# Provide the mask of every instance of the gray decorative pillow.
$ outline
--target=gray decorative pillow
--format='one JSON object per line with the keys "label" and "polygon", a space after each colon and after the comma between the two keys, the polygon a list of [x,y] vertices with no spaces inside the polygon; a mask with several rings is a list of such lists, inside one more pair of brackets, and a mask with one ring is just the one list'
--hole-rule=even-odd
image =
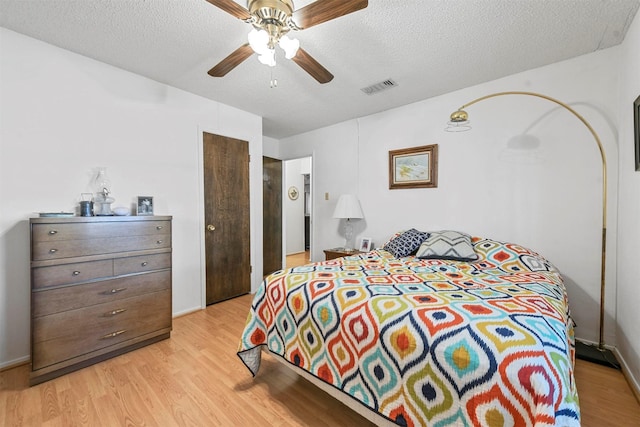
{"label": "gray decorative pillow", "polygon": [[383,248],[383,249],[392,253],[397,258],[407,257],[416,251],[429,235],[429,233],[419,231],[413,228],[412,228],[389,241]]}
{"label": "gray decorative pillow", "polygon": [[478,255],[475,252],[471,243],[471,237],[467,234],[455,231],[450,231],[446,231],[430,232],[428,237],[421,245],[417,252],[416,257],[424,259],[441,259],[465,261],[473,261],[478,259]]}

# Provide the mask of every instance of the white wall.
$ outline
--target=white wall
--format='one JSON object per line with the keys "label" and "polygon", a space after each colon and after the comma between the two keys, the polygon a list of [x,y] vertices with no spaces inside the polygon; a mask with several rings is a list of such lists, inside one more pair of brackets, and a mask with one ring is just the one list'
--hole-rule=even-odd
{"label": "white wall", "polygon": [[275,158],[275,159],[279,158],[279,143],[276,139],[268,137],[263,137],[263,155],[271,158]]}
{"label": "white wall", "polygon": [[[529,96],[505,96],[484,101],[468,109],[474,129],[464,133],[443,132],[450,113],[464,103],[493,92],[516,90],[540,92],[568,103],[588,120],[599,134],[608,157],[609,175],[607,293],[606,342],[615,344],[616,217],[617,171],[617,79],[621,50],[614,48],[515,75],[439,97],[281,140],[280,153],[284,159],[314,154],[315,228],[314,259],[321,259],[322,249],[341,245],[338,221],[330,216],[340,193],[356,193],[360,199],[366,220],[356,222],[356,240],[365,235],[380,245],[396,231],[412,227],[424,230],[455,229],[473,234],[521,244],[540,252],[561,269],[566,281],[573,314],[578,325],[576,332],[579,338],[597,341],[600,277],[602,180],[600,155],[594,139],[585,126],[566,110],[549,101]],[[438,188],[388,190],[388,150],[426,145],[439,144]],[[533,136],[539,145],[525,147],[515,139],[522,134]],[[325,191],[330,194],[329,201],[324,200]]]}
{"label": "white wall", "polygon": [[640,96],[640,15],[636,15],[622,46],[624,59],[620,65],[619,126],[620,132],[619,143],[620,147],[619,158],[620,167],[619,182],[619,218],[618,259],[617,316],[617,346],[636,382],[636,388],[640,379],[640,334],[638,330],[640,323],[640,264],[637,257],[640,252],[640,172],[636,172],[634,162],[635,154],[634,149],[633,116],[632,109],[633,101]]}
{"label": "white wall", "polygon": [[[332,219],[333,212],[339,196],[346,193],[357,194],[358,182],[358,169],[357,165],[359,148],[357,143],[358,137],[358,121],[349,121],[281,141],[280,150],[280,155],[283,160],[312,156],[312,163],[313,175],[311,182],[312,204],[311,256],[314,261],[324,260],[323,249],[340,246],[344,246],[344,234],[339,221]],[[354,236],[364,228],[366,220],[354,222]],[[319,170],[320,178],[316,180],[316,174]]]}
{"label": "white wall", "polygon": [[203,266],[201,261],[203,230],[202,208],[201,131],[207,131],[249,141],[252,160],[250,168],[251,194],[252,283],[255,289],[261,277],[263,257],[255,251],[262,246],[262,126],[260,117],[196,96],[0,28],[0,232],[0,368],[29,358],[29,218],[42,211],[74,211],[82,192],[92,191],[89,185],[94,167],[105,165],[112,181],[115,204],[128,206],[137,195],[154,195],[155,214],[173,215],[173,310],[176,315],[203,307]]}

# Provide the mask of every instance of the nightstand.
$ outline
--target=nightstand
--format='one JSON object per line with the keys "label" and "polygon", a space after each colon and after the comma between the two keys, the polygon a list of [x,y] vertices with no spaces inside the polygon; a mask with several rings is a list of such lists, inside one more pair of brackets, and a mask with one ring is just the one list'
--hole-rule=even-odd
{"label": "nightstand", "polygon": [[362,253],[361,251],[353,249],[354,250],[347,250],[343,248],[333,248],[331,249],[325,249],[324,251],[326,259],[327,260],[329,260],[341,257],[348,256],[356,255]]}

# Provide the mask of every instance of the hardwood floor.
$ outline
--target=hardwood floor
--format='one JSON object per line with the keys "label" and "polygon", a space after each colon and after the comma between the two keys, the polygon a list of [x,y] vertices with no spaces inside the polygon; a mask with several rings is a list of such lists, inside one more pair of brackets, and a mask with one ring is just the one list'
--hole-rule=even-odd
{"label": "hardwood floor", "polygon": [[302,252],[286,256],[286,268],[292,268],[297,266],[304,265],[310,263],[310,251],[305,251],[307,252]]}
{"label": "hardwood floor", "polygon": [[174,329],[169,339],[30,388],[27,384],[28,369],[26,365],[0,373],[0,426],[76,425],[95,426],[308,426],[369,425],[358,415],[266,355],[259,375],[254,379],[236,354],[237,348],[252,296],[247,295],[207,307],[205,310],[174,319]]}
{"label": "hardwood floor", "polygon": [[581,423],[583,427],[616,426],[640,426],[640,405],[621,371],[582,360],[577,360],[575,373],[582,416]]}
{"label": "hardwood floor", "polygon": [[[28,365],[0,372],[0,426],[212,426],[371,426],[369,422],[265,354],[259,375],[253,379],[236,354],[237,346],[252,297],[248,295],[209,306],[204,310],[174,319],[174,331],[169,339],[33,387],[28,387]],[[640,407],[620,371],[578,360],[576,370],[584,427],[621,426],[640,426]]]}

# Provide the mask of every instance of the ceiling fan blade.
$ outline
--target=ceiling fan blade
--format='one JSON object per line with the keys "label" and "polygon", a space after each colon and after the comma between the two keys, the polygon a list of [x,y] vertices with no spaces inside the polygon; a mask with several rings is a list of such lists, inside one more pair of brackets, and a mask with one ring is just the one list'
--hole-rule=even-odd
{"label": "ceiling fan blade", "polygon": [[296,55],[291,59],[319,82],[322,84],[329,82],[335,77],[303,49],[299,48]]}
{"label": "ceiling fan blade", "polygon": [[253,51],[248,42],[237,49],[215,66],[210,70],[208,72],[209,75],[213,77],[222,77],[224,76],[253,54]]}
{"label": "ceiling fan blade", "polygon": [[303,29],[308,28],[333,19],[340,17],[365,8],[368,6],[368,0],[318,0],[298,10],[293,13],[293,20],[299,28]]}
{"label": "ceiling fan blade", "polygon": [[234,16],[239,19],[244,20],[250,19],[250,14],[248,10],[232,0],[206,0],[206,1],[230,14]]}

